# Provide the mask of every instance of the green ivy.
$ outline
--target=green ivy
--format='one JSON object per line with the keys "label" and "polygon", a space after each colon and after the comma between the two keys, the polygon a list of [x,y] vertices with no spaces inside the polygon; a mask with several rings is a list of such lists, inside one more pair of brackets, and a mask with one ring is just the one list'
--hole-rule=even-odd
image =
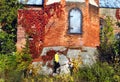
{"label": "green ivy", "polygon": [[113,67],[111,66],[107,63],[98,63],[94,64],[94,65],[90,67],[86,67],[80,68],[79,73],[78,71],[78,76],[83,79],[89,82],[113,82],[113,76],[115,72]]}
{"label": "green ivy", "polygon": [[14,53],[10,55],[0,54],[0,60],[1,58],[0,63],[0,78],[2,78],[7,82],[21,82],[19,80],[22,78],[23,72],[26,68],[27,70],[27,68],[31,62],[31,58],[30,54],[25,54],[21,52],[22,53],[15,52]]}
{"label": "green ivy", "polygon": [[18,0],[0,0],[0,13],[1,11],[0,16],[0,22],[2,23],[13,24],[11,23],[15,20],[13,19],[16,19],[17,15],[17,10],[22,7],[18,2]]}
{"label": "green ivy", "polygon": [[20,8],[22,8],[22,4],[21,6],[18,2],[18,0],[0,0],[0,53],[3,54],[12,54],[13,51],[14,53],[16,49],[14,48],[16,48],[15,43],[16,45],[16,32],[17,18],[17,10]]}
{"label": "green ivy", "polygon": [[103,61],[110,63],[114,63],[116,55],[118,55],[118,51],[119,53],[120,51],[119,47],[120,43],[118,43],[118,40],[116,40],[113,30],[115,29],[113,29],[114,23],[113,25],[113,21],[109,16],[105,18],[105,24],[101,31],[100,38],[101,42],[100,46],[98,50],[100,54],[99,57],[100,55],[100,60]]}
{"label": "green ivy", "polygon": [[13,39],[12,40],[13,35],[11,35],[3,31],[1,31],[0,34],[0,53],[3,54],[10,54],[16,50],[15,43]]}

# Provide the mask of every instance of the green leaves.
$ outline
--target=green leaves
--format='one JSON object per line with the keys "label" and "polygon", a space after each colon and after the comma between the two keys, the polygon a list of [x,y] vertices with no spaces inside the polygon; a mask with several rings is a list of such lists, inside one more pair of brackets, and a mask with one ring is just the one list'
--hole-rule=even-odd
{"label": "green leaves", "polygon": [[113,63],[115,59],[115,56],[119,54],[118,53],[120,50],[118,45],[120,45],[120,43],[117,42],[115,38],[114,31],[113,33],[114,29],[113,30],[114,25],[112,19],[110,17],[106,17],[105,21],[104,19],[105,23],[103,29],[101,31],[101,35],[100,39],[101,37],[101,42],[99,50],[100,54],[100,60],[102,61],[106,61],[110,63]]}
{"label": "green leaves", "polygon": [[107,63],[103,63],[97,62],[97,63],[90,67],[86,67],[80,68],[80,71],[78,73],[80,78],[81,78],[87,81],[92,82],[113,82],[113,76],[115,72],[113,67],[111,66]]}
{"label": "green leaves", "polygon": [[1,31],[0,34],[0,39],[4,39],[7,34],[6,33],[6,32]]}
{"label": "green leaves", "polygon": [[2,28],[2,31],[0,31],[0,49],[0,53],[5,54],[9,54],[15,51],[16,34],[16,30],[17,18],[17,10],[22,7],[19,3],[18,5],[18,0],[0,0],[0,27],[3,27],[1,28],[0,29],[1,30]]}
{"label": "green leaves", "polygon": [[21,71],[27,68],[27,67],[30,63],[32,59],[31,60],[31,55],[30,54],[20,53],[17,52],[16,55],[17,56],[16,59],[17,65],[17,69],[15,70],[20,71]]}
{"label": "green leaves", "polygon": [[13,20],[17,17],[17,11],[19,7],[20,9],[21,5],[18,4],[18,0],[9,0],[11,1],[5,0],[1,0],[0,3],[0,13],[1,11],[0,16],[0,22],[4,22],[8,24],[11,24]]}
{"label": "green leaves", "polygon": [[5,60],[5,56],[2,54],[0,54],[0,72],[3,72],[5,68],[5,62],[4,64]]}
{"label": "green leaves", "polygon": [[13,38],[13,35],[12,34],[10,35],[3,31],[1,32],[0,33],[0,46],[1,48],[0,53],[3,54],[9,54],[15,51],[15,43],[12,38]]}
{"label": "green leaves", "polygon": [[110,17],[106,17],[105,22],[105,24],[102,30],[101,31],[101,41],[102,43],[100,44],[104,43],[108,44],[108,45],[112,43],[114,39],[113,28],[113,23],[111,18]]}
{"label": "green leaves", "polygon": [[[21,79],[21,75],[23,74],[23,70],[27,68],[29,65],[31,61],[31,57],[30,54],[27,54],[15,52],[14,53],[10,55],[6,54],[7,55],[3,54],[0,54],[0,75],[3,74],[4,74],[4,77],[3,77],[6,81],[7,82],[19,82],[21,81],[16,81],[17,79]],[[24,60],[25,59],[27,60]]]}

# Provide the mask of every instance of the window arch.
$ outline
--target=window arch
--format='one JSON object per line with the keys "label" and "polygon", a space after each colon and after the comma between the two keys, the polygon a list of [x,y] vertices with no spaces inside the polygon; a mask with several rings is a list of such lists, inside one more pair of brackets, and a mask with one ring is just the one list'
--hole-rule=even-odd
{"label": "window arch", "polygon": [[73,33],[77,34],[81,34],[82,32],[82,13],[80,9],[78,8],[72,8],[70,11],[68,17],[69,15],[69,33],[72,33],[75,34]]}

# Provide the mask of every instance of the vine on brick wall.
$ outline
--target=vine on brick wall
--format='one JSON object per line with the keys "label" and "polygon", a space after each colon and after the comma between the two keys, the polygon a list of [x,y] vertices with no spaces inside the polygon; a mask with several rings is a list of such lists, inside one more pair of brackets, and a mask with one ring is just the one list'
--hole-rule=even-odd
{"label": "vine on brick wall", "polygon": [[43,8],[45,9],[37,10],[29,9],[23,10],[19,10],[18,13],[18,17],[19,21],[18,22],[20,26],[21,24],[23,28],[24,26],[25,31],[30,38],[29,42],[30,48],[30,53],[31,53],[33,58],[35,58],[39,56],[41,52],[43,45],[44,38],[45,34],[45,27],[47,23],[48,23],[50,18],[55,15],[59,18],[62,14],[62,5],[59,3],[53,3],[55,4],[48,5]]}
{"label": "vine on brick wall", "polygon": [[120,9],[116,9],[116,19],[119,20],[120,20]]}
{"label": "vine on brick wall", "polygon": [[49,50],[46,54],[47,55],[42,56],[43,61],[46,63],[47,61],[51,61],[54,57],[54,55],[55,55],[57,51],[53,50]]}

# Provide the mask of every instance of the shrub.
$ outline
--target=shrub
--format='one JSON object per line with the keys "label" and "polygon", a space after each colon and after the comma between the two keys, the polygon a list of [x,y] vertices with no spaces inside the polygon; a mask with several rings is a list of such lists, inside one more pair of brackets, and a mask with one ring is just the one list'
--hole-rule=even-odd
{"label": "shrub", "polygon": [[10,39],[14,36],[12,35],[10,35],[3,31],[1,31],[0,34],[0,53],[3,54],[7,54],[8,55],[15,51],[16,47],[15,49],[15,41],[14,43],[13,39]]}
{"label": "shrub", "polygon": [[101,38],[100,36],[101,42],[100,47],[98,49],[100,56],[99,54],[100,60],[100,61],[105,62],[111,63],[115,63],[117,57],[118,58],[119,58],[118,60],[120,60],[120,46],[120,41],[119,40],[115,38],[115,36],[113,32],[113,27],[114,25],[112,19],[110,17],[106,17],[105,22],[105,24],[102,30],[101,31]]}
{"label": "shrub", "polygon": [[15,46],[17,37],[16,38],[17,28],[16,29],[17,22],[17,10],[20,8],[22,8],[22,5],[18,3],[18,0],[8,0],[10,1],[6,0],[0,0],[0,52],[1,54],[5,54],[7,55],[13,53],[11,52],[15,52],[16,48]]}
{"label": "shrub", "polygon": [[116,24],[119,28],[120,26],[120,22],[116,22]]}
{"label": "shrub", "polygon": [[14,53],[11,55],[0,54],[0,60],[1,58],[0,63],[0,75],[1,73],[0,77],[2,80],[2,77],[5,81],[6,82],[17,82],[15,81],[20,82],[21,77],[22,79],[23,72],[28,66],[30,64],[31,60],[31,58],[29,54],[19,53],[15,52],[17,53]]}
{"label": "shrub", "polygon": [[90,67],[86,67],[80,68],[79,72],[78,73],[79,77],[87,81],[92,82],[113,82],[113,78],[112,78],[114,74],[114,70],[112,66],[111,66],[107,63],[102,63],[104,64],[100,63],[98,63],[94,64],[94,65]]}
{"label": "shrub", "polygon": [[102,63],[100,62],[98,62],[94,64],[90,67],[86,67],[78,68],[80,69],[71,76],[70,74],[64,74],[60,75],[52,76],[38,75],[22,79],[22,82],[120,82],[120,65],[119,68],[115,69],[113,68],[115,67],[113,67],[106,62]]}

